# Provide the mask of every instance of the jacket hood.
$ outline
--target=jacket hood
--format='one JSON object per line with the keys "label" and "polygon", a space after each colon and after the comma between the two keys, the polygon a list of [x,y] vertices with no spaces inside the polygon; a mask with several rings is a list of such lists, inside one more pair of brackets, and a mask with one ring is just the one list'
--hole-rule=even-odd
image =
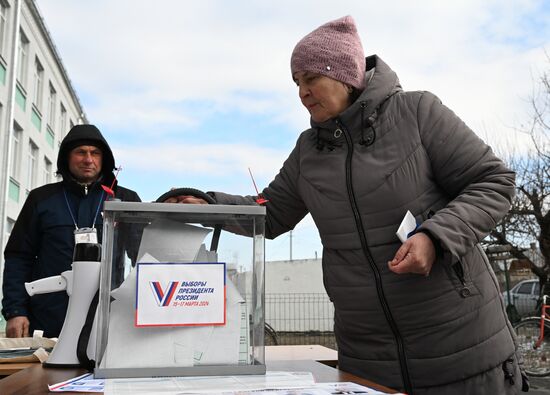
{"label": "jacket hood", "polygon": [[115,166],[115,161],[111,150],[107,142],[97,127],[89,124],[75,125],[65,137],[61,143],[57,161],[57,172],[62,175],[65,180],[73,177],[70,174],[68,163],[68,156],[71,150],[80,145],[89,145],[96,146],[101,149],[103,154],[101,175],[106,179],[112,179]]}

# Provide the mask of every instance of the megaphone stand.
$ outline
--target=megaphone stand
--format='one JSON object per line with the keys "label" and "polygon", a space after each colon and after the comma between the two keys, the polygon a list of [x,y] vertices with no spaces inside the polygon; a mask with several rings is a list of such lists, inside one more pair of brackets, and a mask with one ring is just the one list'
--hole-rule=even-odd
{"label": "megaphone stand", "polygon": [[[90,306],[99,288],[101,246],[97,243],[77,243],[75,248],[72,266],[72,270],[64,272],[60,275],[37,280],[30,283],[25,283],[25,287],[29,295],[41,294],[65,290],[69,296],[69,302],[65,320],[57,342],[43,366],[48,367],[83,367],[77,355],[77,347],[79,338],[87,317]],[[95,341],[90,341],[87,348],[87,355],[92,357],[95,352]],[[95,322],[89,339],[95,339]]]}

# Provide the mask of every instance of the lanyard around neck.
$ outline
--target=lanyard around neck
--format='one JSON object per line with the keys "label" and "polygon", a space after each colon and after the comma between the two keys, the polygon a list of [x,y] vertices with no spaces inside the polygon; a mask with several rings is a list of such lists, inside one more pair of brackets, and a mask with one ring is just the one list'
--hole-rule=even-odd
{"label": "lanyard around neck", "polygon": [[[67,207],[72,219],[75,226],[75,229],[77,230],[79,229],[73,213],[70,206],[67,194],[65,188],[63,188],[64,195]],[[91,228],[95,228],[95,225],[98,214],[105,195],[105,191],[102,190],[102,192],[99,199],[98,205],[96,210]]]}

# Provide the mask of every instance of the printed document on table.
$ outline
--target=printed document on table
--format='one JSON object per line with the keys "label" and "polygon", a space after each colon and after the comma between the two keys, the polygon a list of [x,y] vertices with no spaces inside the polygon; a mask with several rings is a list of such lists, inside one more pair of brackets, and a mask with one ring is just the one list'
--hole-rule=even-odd
{"label": "printed document on table", "polygon": [[191,394],[207,394],[227,392],[258,391],[269,389],[295,389],[311,387],[314,383],[313,375],[309,372],[268,372],[264,375],[220,376],[182,377],[143,378],[121,379],[106,379],[104,394],[109,395],[144,395],[157,394],[168,395]]}
{"label": "printed document on table", "polygon": [[[192,377],[182,378],[134,379],[126,379],[122,380],[112,379],[106,380],[105,395],[127,395],[131,394],[144,395],[162,394],[167,395],[191,395],[195,394],[224,395],[336,395],[348,394],[382,395],[387,393],[351,382],[315,383],[312,375],[308,372],[269,372],[264,376],[245,376],[249,379],[240,380],[243,376]],[[127,386],[123,386],[123,382],[127,382]],[[115,381],[117,385],[111,386]]]}
{"label": "printed document on table", "polygon": [[[239,391],[238,395],[344,395],[342,394],[349,395],[387,395],[387,393],[383,392],[351,382],[337,382],[335,383],[318,383],[306,388],[294,389],[269,389],[258,391]],[[209,394],[210,395],[233,395],[238,394],[235,392],[220,392]],[[406,395],[404,394],[395,394],[398,395]]]}

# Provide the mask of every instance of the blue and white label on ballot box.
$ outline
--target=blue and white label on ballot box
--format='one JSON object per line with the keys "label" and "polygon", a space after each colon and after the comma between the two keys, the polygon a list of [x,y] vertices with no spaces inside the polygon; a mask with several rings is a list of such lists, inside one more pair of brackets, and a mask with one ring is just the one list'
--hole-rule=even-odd
{"label": "blue and white label on ballot box", "polygon": [[226,325],[226,266],[224,262],[162,263],[148,263],[142,262],[137,264],[135,327],[169,326],[191,326]]}

